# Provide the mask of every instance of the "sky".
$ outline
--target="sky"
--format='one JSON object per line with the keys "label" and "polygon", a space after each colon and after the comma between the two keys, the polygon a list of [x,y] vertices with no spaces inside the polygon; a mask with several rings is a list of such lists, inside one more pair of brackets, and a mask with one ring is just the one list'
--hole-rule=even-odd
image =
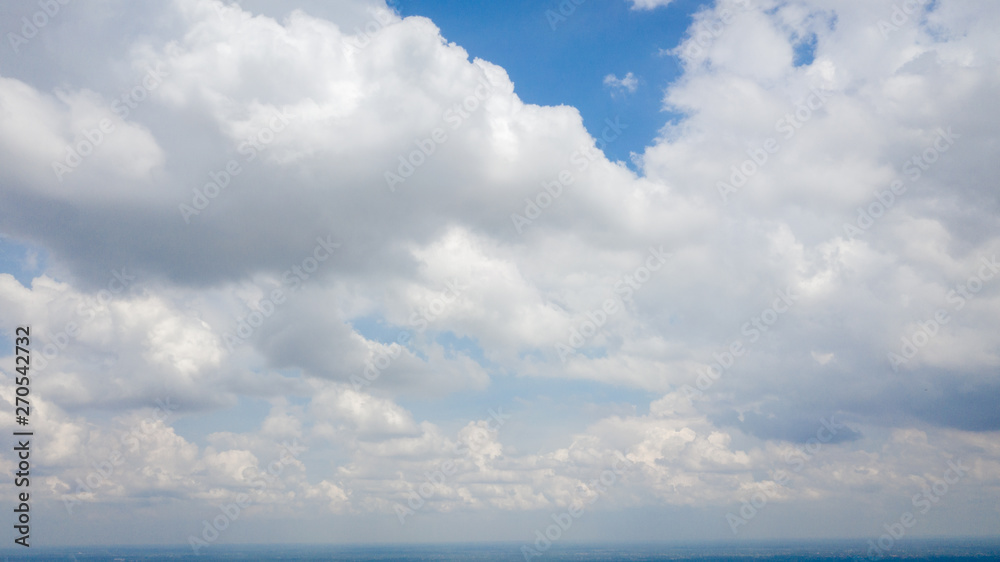
{"label": "sky", "polygon": [[[32,430],[30,485],[0,481],[0,506],[10,520],[18,492],[30,491],[33,545],[186,544],[199,553],[229,543],[517,541],[544,553],[544,540],[707,540],[908,536],[996,536],[1000,530],[1000,247],[997,179],[1000,6],[985,1],[877,2],[866,0],[589,0],[485,2],[418,0],[89,2],[0,5],[0,426],[5,436],[0,471],[17,472],[14,431]],[[16,328],[30,327],[30,421],[17,424]],[[19,533],[5,522],[5,545]]]}

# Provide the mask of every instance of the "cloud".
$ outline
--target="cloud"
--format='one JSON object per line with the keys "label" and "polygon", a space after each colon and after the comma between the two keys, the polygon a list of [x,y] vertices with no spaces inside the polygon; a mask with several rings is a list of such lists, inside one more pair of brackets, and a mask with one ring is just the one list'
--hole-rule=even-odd
{"label": "cloud", "polygon": [[612,96],[615,96],[616,94],[633,93],[637,90],[639,83],[638,79],[629,71],[623,78],[619,79],[613,74],[609,74],[604,78],[603,83],[612,90]]}
{"label": "cloud", "polygon": [[[769,489],[782,504],[811,507],[825,499],[881,515],[920,489],[946,458],[974,458],[969,487],[992,499],[998,493],[998,299],[995,170],[998,11],[943,0],[888,30],[893,11],[872,3],[766,2],[737,11],[727,2],[701,9],[677,48],[683,74],[663,92],[663,106],[679,114],[638,157],[638,173],[605,158],[574,107],[524,104],[504,69],[444,40],[434,22],[350,1],[323,18],[304,11],[262,12],[206,0],[185,0],[123,12],[65,6],[46,42],[30,42],[0,78],[0,222],[4,235],[46,254],[45,265],[27,284],[0,273],[0,312],[10,325],[31,325],[36,339],[38,431],[59,437],[46,446],[47,500],[69,495],[91,506],[154,503],[210,508],[250,490],[261,509],[250,520],[299,513],[387,517],[447,461],[457,470],[428,497],[420,515],[565,509],[620,455],[635,464],[603,504],[609,509],[674,506],[722,509],[757,490]],[[773,477],[832,414],[846,425],[784,486]],[[265,472],[289,439],[307,448],[261,491],[245,468]],[[118,448],[124,463],[90,490],[74,490]],[[177,414],[145,424],[157,400],[174,400]],[[635,93],[638,77],[604,78],[613,93]],[[12,410],[16,375],[4,367],[0,395]],[[815,36],[815,60],[796,66],[795,47]],[[514,417],[500,428],[488,422],[499,401]],[[567,404],[578,418],[561,418],[551,403]],[[122,441],[137,427],[135,449]],[[667,2],[633,2],[637,10]],[[532,220],[518,229],[515,214]]]}
{"label": "cloud", "polygon": [[633,10],[650,10],[668,5],[674,0],[631,0]]}

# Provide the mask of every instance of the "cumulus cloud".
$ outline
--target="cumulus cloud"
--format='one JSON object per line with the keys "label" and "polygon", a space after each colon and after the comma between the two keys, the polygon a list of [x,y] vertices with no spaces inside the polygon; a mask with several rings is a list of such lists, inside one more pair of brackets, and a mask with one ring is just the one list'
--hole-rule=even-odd
{"label": "cumulus cloud", "polygon": [[[629,465],[601,505],[617,508],[681,506],[723,509],[758,491],[780,503],[867,502],[880,514],[929,483],[946,459],[969,459],[971,487],[990,499],[1000,494],[998,433],[1000,274],[995,167],[1000,11],[942,0],[890,28],[892,9],[875,3],[808,0],[716,3],[701,10],[676,49],[683,73],[663,93],[663,106],[679,114],[638,157],[638,172],[605,158],[574,107],[524,104],[504,69],[446,41],[432,20],[400,16],[370,2],[345,2],[326,17],[198,0],[135,8],[157,24],[114,42],[102,30],[127,27],[125,12],[66,5],[46,48],[28,49],[0,74],[0,225],[4,236],[46,251],[48,265],[27,284],[0,273],[0,311],[10,325],[31,325],[35,339],[38,431],[55,436],[45,447],[46,499],[91,505],[152,501],[205,507],[253,493],[253,518],[305,512],[396,517],[417,493],[422,514],[560,509],[595,496],[594,478],[623,458]],[[601,412],[581,422],[534,410],[523,389],[570,388],[560,399]],[[593,386],[629,395],[627,408],[590,404],[575,391]],[[0,397],[12,411],[16,373],[3,367]],[[841,426],[817,451],[803,453],[834,415]],[[635,93],[637,76],[604,78],[612,93]],[[814,60],[804,63],[795,52],[809,37],[815,40]],[[121,459],[110,476],[87,477],[111,458]],[[633,0],[633,9],[652,9],[670,2]],[[448,478],[420,487],[448,462]],[[489,411],[502,398],[510,419]],[[177,406],[156,416],[160,400]]]}

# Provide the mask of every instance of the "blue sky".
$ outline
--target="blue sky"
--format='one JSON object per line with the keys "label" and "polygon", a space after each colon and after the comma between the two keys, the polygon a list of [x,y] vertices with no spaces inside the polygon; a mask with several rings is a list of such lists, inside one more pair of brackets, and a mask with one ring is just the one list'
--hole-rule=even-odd
{"label": "blue sky", "polygon": [[46,263],[44,250],[28,244],[12,240],[6,237],[0,237],[0,270],[13,276],[21,283],[25,285],[30,284],[31,279],[39,273],[46,270]]}
{"label": "blue sky", "polygon": [[[663,109],[663,93],[667,85],[679,76],[680,66],[677,57],[662,53],[677,46],[691,22],[691,16],[708,2],[681,0],[650,11],[636,11],[625,2],[587,1],[575,7],[564,17],[558,3],[521,0],[504,3],[420,0],[398,0],[392,4],[404,16],[419,15],[431,18],[440,29],[444,38],[465,48],[471,57],[483,58],[505,68],[524,102],[545,105],[568,105],[578,108],[591,135],[599,137],[607,119],[618,119],[628,128],[621,137],[604,149],[609,158],[634,166],[629,156],[652,144],[661,126],[679,116]],[[640,81],[636,92],[616,92],[603,83],[607,75],[623,78],[630,72]]]}

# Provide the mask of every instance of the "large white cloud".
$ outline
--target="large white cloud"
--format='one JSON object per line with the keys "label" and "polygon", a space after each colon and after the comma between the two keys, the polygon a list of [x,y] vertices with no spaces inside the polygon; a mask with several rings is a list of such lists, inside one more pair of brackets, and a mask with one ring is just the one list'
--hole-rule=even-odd
{"label": "large white cloud", "polygon": [[[84,53],[27,49],[35,65],[0,68],[0,223],[3,233],[48,250],[51,267],[28,286],[0,273],[0,312],[14,324],[32,324],[39,352],[54,345],[36,384],[39,427],[58,437],[46,445],[47,499],[96,503],[175,497],[188,506],[216,505],[252,491],[257,515],[294,512],[397,515],[417,493],[422,511],[562,509],[593,494],[592,481],[620,457],[632,462],[605,506],[728,506],[760,491],[779,502],[870,501],[881,509],[930,481],[947,459],[967,459],[977,491],[998,496],[998,307],[995,167],[998,9],[945,0],[893,24],[892,8],[861,1],[719,2],[697,14],[677,53],[685,71],[664,93],[664,106],[685,114],[642,153],[640,175],[603,157],[575,108],[525,105],[504,70],[444,41],[432,21],[345,1],[328,21],[301,11],[267,15],[206,0],[143,8],[163,23],[118,45],[95,39]],[[417,415],[403,404],[483,395],[507,377],[641,391],[663,397],[557,436],[562,446],[530,451],[486,413],[461,421]],[[244,429],[185,438],[174,425],[250,401],[267,400],[269,411]],[[88,13],[72,4],[56,22],[62,43],[127,23],[114,9]],[[774,476],[833,413],[850,423],[785,484]],[[266,471],[291,439],[305,446],[260,490],[251,472]],[[941,309],[949,315],[905,362],[895,366],[890,352],[901,356]],[[123,465],[84,491],[77,485],[120,448]],[[174,399],[178,413],[145,423],[157,400]],[[424,495],[420,487],[446,462],[455,470]],[[0,395],[12,403],[14,375],[5,370]],[[797,53],[814,40],[814,59],[796,67]],[[82,60],[98,68],[89,75],[62,69]],[[86,151],[87,141],[96,146],[71,167],[66,150]],[[637,10],[667,4],[635,1]]]}

